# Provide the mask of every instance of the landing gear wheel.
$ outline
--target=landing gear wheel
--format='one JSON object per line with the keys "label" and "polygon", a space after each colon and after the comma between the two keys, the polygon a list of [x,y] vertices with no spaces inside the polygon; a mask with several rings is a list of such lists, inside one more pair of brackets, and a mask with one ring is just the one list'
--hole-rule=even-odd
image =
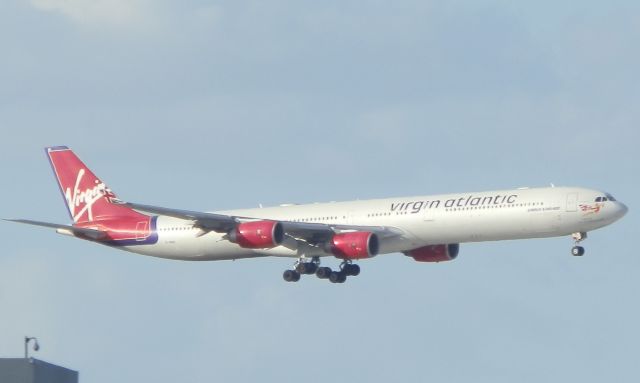
{"label": "landing gear wheel", "polygon": [[301,262],[297,264],[295,268],[297,273],[302,274],[313,274],[317,271],[318,267],[318,264],[311,262]]}
{"label": "landing gear wheel", "polygon": [[574,246],[571,250],[572,255],[575,256],[583,256],[585,252],[585,249],[581,246]]}
{"label": "landing gear wheel", "polygon": [[329,280],[333,283],[344,283],[346,280],[346,275],[341,271],[332,271],[329,277]]}
{"label": "landing gear wheel", "polygon": [[360,269],[359,265],[355,264],[345,264],[342,270],[346,275],[351,276],[356,276],[360,274]]}
{"label": "landing gear wheel", "polygon": [[332,272],[331,268],[327,267],[319,267],[316,272],[316,276],[321,279],[328,279],[330,276]]}
{"label": "landing gear wheel", "polygon": [[288,282],[295,282],[299,281],[300,277],[300,275],[297,271],[293,270],[286,270],[283,274],[283,279]]}

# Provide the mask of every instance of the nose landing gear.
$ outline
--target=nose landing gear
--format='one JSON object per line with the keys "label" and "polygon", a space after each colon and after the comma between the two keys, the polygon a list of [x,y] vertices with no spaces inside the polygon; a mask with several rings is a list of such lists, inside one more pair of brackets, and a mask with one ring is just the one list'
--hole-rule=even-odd
{"label": "nose landing gear", "polygon": [[572,234],[572,238],[573,238],[575,242],[575,246],[573,246],[571,250],[571,254],[574,256],[583,256],[585,252],[585,251],[584,247],[580,246],[579,245],[580,242],[587,238],[587,233],[585,232],[578,232]]}

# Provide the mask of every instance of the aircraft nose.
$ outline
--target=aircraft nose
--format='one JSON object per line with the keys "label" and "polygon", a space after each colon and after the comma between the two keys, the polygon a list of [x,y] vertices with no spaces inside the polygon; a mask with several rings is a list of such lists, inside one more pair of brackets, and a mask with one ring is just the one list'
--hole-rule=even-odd
{"label": "aircraft nose", "polygon": [[618,217],[621,218],[628,212],[628,207],[624,204],[620,202],[618,202]]}

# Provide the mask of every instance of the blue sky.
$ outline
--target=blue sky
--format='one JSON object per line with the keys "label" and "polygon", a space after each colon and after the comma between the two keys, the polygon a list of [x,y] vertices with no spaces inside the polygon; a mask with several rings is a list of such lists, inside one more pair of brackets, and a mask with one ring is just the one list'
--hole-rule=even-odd
{"label": "blue sky", "polygon": [[3,185],[0,215],[63,222],[68,218],[41,148],[51,145],[69,145],[125,200],[196,210],[216,210],[278,204],[484,190],[550,184],[583,186],[608,190],[630,206],[630,213],[619,223],[590,234],[583,259],[571,258],[568,238],[463,245],[458,260],[445,264],[420,264],[397,253],[362,262],[363,274],[340,286],[308,277],[298,284],[284,284],[280,273],[292,263],[283,258],[188,264],[139,256],[63,237],[46,230],[3,223],[4,250],[0,256],[0,357],[20,356],[23,335],[38,335],[42,348],[37,357],[79,370],[83,382],[266,381],[446,381],[450,382],[637,381],[639,258],[635,251],[638,221],[633,202],[638,186],[640,21],[637,2],[582,3],[483,1],[365,1],[291,1],[9,0],[0,3],[0,127],[5,144],[0,154]]}

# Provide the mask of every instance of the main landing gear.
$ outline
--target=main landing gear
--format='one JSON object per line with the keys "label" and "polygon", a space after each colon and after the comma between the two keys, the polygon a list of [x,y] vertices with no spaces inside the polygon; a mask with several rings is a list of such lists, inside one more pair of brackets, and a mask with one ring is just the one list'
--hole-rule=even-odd
{"label": "main landing gear", "polygon": [[573,246],[571,250],[571,254],[574,256],[583,256],[585,252],[585,251],[584,247],[580,246],[579,245],[580,242],[587,238],[587,233],[585,232],[578,232],[572,234],[572,238],[573,238],[575,242],[575,246]]}
{"label": "main landing gear", "polygon": [[312,274],[316,273],[320,269],[326,269],[319,267],[320,263],[319,257],[312,257],[311,261],[307,261],[306,262],[304,258],[300,258],[295,264],[293,270],[286,270],[283,274],[283,279],[288,282],[298,282],[302,274]]}
{"label": "main landing gear", "polygon": [[327,279],[333,283],[344,283],[348,276],[356,276],[360,274],[360,269],[359,265],[351,263],[351,261],[343,261],[340,266],[340,269],[336,271],[332,270],[328,267],[320,267],[316,273],[316,276],[321,279]]}
{"label": "main landing gear", "polygon": [[296,262],[293,270],[286,270],[283,274],[283,279],[288,282],[296,282],[300,280],[301,275],[306,274],[310,275],[315,274],[320,279],[327,279],[333,283],[344,283],[348,276],[356,276],[360,274],[360,268],[357,264],[353,264],[350,260],[346,260],[341,263],[339,270],[333,270],[328,267],[320,267],[320,261],[319,257],[313,257],[311,261],[306,261],[302,258]]}

